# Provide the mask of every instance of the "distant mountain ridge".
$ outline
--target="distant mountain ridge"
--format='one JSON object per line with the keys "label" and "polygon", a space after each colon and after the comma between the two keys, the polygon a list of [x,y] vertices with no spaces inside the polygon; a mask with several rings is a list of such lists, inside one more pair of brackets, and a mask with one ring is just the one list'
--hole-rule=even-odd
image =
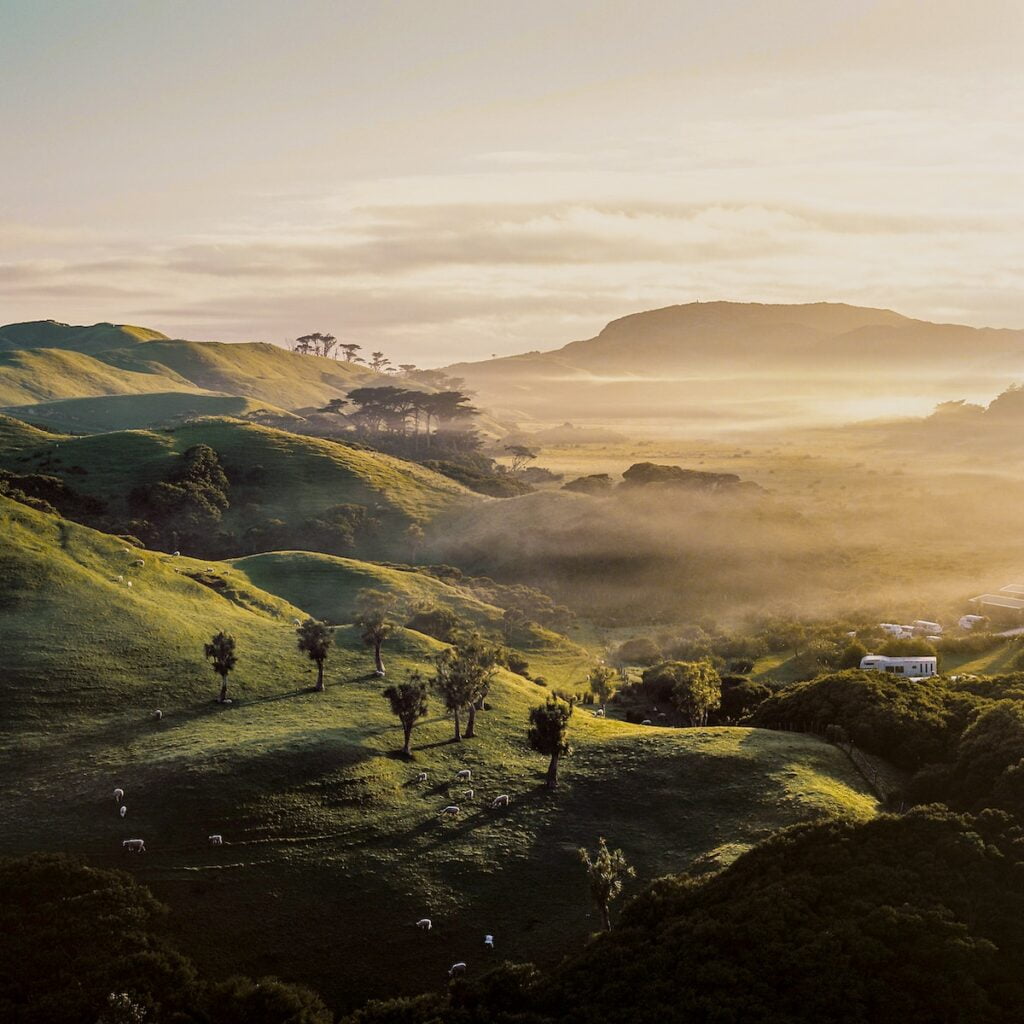
{"label": "distant mountain ridge", "polygon": [[595,336],[553,350],[451,365],[445,371],[464,379],[482,401],[542,417],[586,414],[595,404],[611,415],[638,416],[656,407],[663,416],[675,406],[725,400],[732,379],[751,381],[782,375],[789,382],[809,372],[821,375],[814,385],[819,393],[848,387],[851,374],[874,374],[881,386],[908,386],[906,377],[897,383],[897,375],[913,372],[918,377],[943,374],[954,380],[963,373],[989,374],[1005,385],[1024,370],[1024,330],[981,328],[916,320],[890,310],[831,303],[793,305],[723,302],[697,302],[636,313],[612,321]]}

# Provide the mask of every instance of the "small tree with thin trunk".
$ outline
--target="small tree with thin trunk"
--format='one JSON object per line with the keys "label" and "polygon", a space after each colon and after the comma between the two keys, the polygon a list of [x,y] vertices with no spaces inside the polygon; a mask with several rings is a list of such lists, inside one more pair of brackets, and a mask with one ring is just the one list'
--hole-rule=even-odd
{"label": "small tree with thin trunk", "polygon": [[434,690],[441,698],[447,710],[453,715],[455,728],[454,741],[462,741],[461,714],[465,709],[468,716],[465,738],[472,738],[475,734],[476,711],[487,693],[497,665],[498,650],[484,638],[474,633],[459,638],[456,645],[439,653],[435,660]]}
{"label": "small tree with thin trunk", "polygon": [[206,658],[211,660],[213,671],[221,677],[221,688],[218,700],[222,703],[229,703],[227,696],[228,676],[237,663],[236,646],[234,637],[222,630],[213,636],[210,642],[204,645],[204,653]]}
{"label": "small tree with thin trunk", "polygon": [[610,911],[610,904],[621,892],[624,880],[635,876],[635,870],[628,864],[622,850],[610,850],[604,837],[599,838],[597,854],[593,859],[585,848],[580,848],[578,852],[587,872],[590,891],[601,915],[604,930],[611,930]]}
{"label": "small tree with thin trunk", "polygon": [[333,636],[330,627],[325,623],[308,617],[296,630],[298,649],[307,654],[308,658],[317,665],[317,680],[315,691],[321,693],[324,689],[324,665],[333,642]]}
{"label": "small tree with thin trunk", "polygon": [[618,675],[610,666],[603,664],[598,664],[591,671],[589,675],[589,684],[592,691],[598,699],[601,708],[604,709],[614,690],[614,683]]}
{"label": "small tree with thin trunk", "polygon": [[357,594],[355,622],[360,629],[363,642],[374,649],[375,674],[380,677],[386,675],[381,650],[384,643],[392,633],[394,627],[388,618],[395,606],[395,598],[390,594],[376,589],[366,589]]}
{"label": "small tree with thin trunk", "polygon": [[689,719],[691,725],[695,727],[706,725],[709,712],[717,710],[721,702],[721,679],[710,661],[705,660],[694,662],[680,662],[671,667],[676,680],[672,690],[672,700],[678,710]]}
{"label": "small tree with thin trunk", "polygon": [[573,705],[552,694],[545,703],[531,710],[529,720],[528,743],[533,750],[550,758],[545,785],[550,789],[556,788],[558,783],[558,767],[561,756],[570,754],[571,750],[567,738],[569,722],[573,712]]}
{"label": "small tree with thin trunk", "polygon": [[389,701],[392,712],[401,722],[404,734],[403,756],[411,757],[411,742],[412,732],[418,720],[426,715],[428,710],[427,693],[427,683],[419,672],[411,672],[406,683],[390,686],[383,691],[383,696]]}

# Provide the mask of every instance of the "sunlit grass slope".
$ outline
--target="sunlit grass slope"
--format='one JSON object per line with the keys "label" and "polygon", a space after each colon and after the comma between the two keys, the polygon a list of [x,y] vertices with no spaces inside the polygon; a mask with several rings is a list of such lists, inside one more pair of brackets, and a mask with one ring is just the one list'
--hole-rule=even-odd
{"label": "sunlit grass slope", "polygon": [[70,350],[33,349],[4,351],[0,348],[0,407],[13,407],[64,399],[109,395],[133,395],[164,391],[194,392],[200,390],[173,372],[158,367],[159,372],[120,369],[90,355]]}
{"label": "sunlit grass slope", "polygon": [[75,326],[49,320],[10,324],[0,327],[0,351],[11,348],[24,349],[69,349],[86,353],[99,352],[154,340],[166,340],[166,336],[157,331],[137,326],[100,323],[89,326]]}
{"label": "sunlit grass slope", "polygon": [[143,364],[160,366],[206,390],[244,396],[289,409],[323,405],[330,399],[360,384],[382,382],[380,376],[353,363],[313,356],[296,355],[274,345],[263,343],[222,343],[161,340],[128,348],[105,356],[108,360],[125,369],[133,369]]}
{"label": "sunlit grass slope", "polygon": [[[262,480],[258,495],[263,516],[293,524],[334,505],[349,503],[366,505],[383,515],[394,514],[409,521],[425,521],[450,508],[484,501],[452,481],[421,466],[386,455],[322,439],[301,436],[232,419],[212,418],[189,423],[170,431],[120,431],[75,438],[55,438],[32,448],[0,448],[0,465],[23,472],[45,464],[45,472],[69,477],[75,488],[108,501],[114,509],[122,507],[132,488],[165,478],[177,456],[195,444],[204,443],[215,450],[237,480],[260,468]],[[224,516],[228,526],[241,514],[236,507]]]}
{"label": "sunlit grass slope", "polygon": [[[375,563],[306,552],[274,552],[245,557],[231,563],[251,584],[301,606],[315,616],[334,622],[350,621],[359,590],[374,588],[393,594],[396,599],[396,615],[404,622],[417,607],[446,607],[488,636],[501,636],[502,610],[479,600],[465,590],[422,573],[387,567]],[[551,687],[568,691],[584,689],[587,672],[595,659],[588,651],[557,634],[535,625],[515,630],[511,644],[528,658],[531,676],[543,676]]]}
{"label": "sunlit grass slope", "polygon": [[[483,933],[495,934],[499,957],[546,962],[577,946],[596,927],[574,850],[605,835],[627,851],[643,882],[706,855],[723,861],[784,824],[828,814],[871,815],[875,803],[841,752],[813,738],[744,729],[671,730],[594,719],[581,708],[572,721],[573,756],[564,761],[562,787],[552,796],[541,785],[544,763],[523,742],[528,711],[547,691],[506,672],[495,682],[473,740],[451,744],[452,726],[435,704],[415,734],[415,764],[394,757],[401,737],[354,630],[341,627],[328,664],[326,693],[311,694],[312,666],[295,651],[292,619],[327,598],[322,582],[310,576],[309,601],[297,588],[291,604],[256,588],[240,570],[211,566],[230,581],[222,596],[175,571],[199,569],[202,564],[122,547],[122,542],[0,499],[0,629],[6,657],[0,680],[0,771],[18,784],[3,788],[0,851],[73,850],[97,864],[128,867],[171,905],[171,925],[187,950],[214,973],[273,973],[314,984],[337,1006],[440,984],[450,962],[465,958],[473,974],[484,968]],[[232,678],[233,706],[214,705],[215,681],[200,647],[217,628],[229,629],[238,640],[239,664]],[[428,665],[438,643],[401,629],[385,649],[390,677]],[[146,856],[126,857],[120,841],[138,835],[146,840]],[[453,776],[462,767],[472,768],[474,799],[467,798]],[[113,787],[126,789],[127,819],[116,816]],[[458,819],[442,820],[437,812],[452,800],[464,808]],[[489,801],[501,792],[513,798],[507,812],[492,812]],[[423,914],[435,921],[429,936],[411,926]],[[224,847],[207,845],[213,832],[224,835]],[[425,786],[411,782],[420,769],[429,773]]]}
{"label": "sunlit grass slope", "polygon": [[257,412],[271,412],[286,419],[295,417],[291,413],[245,397],[188,392],[171,391],[145,394],[124,394],[74,398],[42,402],[31,405],[8,407],[7,412],[11,415],[51,429],[77,433],[96,433],[156,427],[188,419],[211,416],[244,417]]}

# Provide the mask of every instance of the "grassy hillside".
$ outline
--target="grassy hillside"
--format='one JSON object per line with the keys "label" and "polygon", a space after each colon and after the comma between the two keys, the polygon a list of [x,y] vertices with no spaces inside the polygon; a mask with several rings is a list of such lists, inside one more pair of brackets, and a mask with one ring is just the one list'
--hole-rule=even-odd
{"label": "grassy hillside", "polygon": [[[214,566],[231,580],[225,597],[177,572],[201,565],[123,548],[119,541],[0,500],[0,570],[5,581],[0,616],[6,651],[0,710],[0,770],[19,785],[4,791],[2,852],[57,849],[81,852],[97,864],[128,867],[171,905],[173,928],[188,950],[214,973],[273,973],[315,984],[339,1008],[366,998],[438,985],[452,960],[466,958],[473,974],[485,967],[482,934],[495,933],[499,957],[547,962],[580,943],[596,927],[574,851],[605,833],[635,861],[641,881],[685,866],[698,855],[724,861],[782,825],[827,814],[870,816],[876,806],[848,762],[832,747],[811,738],[743,729],[674,730],[631,726],[576,713],[562,788],[552,796],[540,787],[544,762],[523,743],[526,714],[545,691],[506,672],[499,676],[475,740],[452,744],[450,722],[434,708],[416,733],[414,765],[395,758],[401,737],[352,629],[339,628],[323,694],[311,694],[312,666],[295,651],[291,620],[307,602],[286,603],[248,582],[269,566],[254,561],[246,572]],[[201,657],[201,643],[222,626],[238,638],[240,661],[232,682],[236,704],[214,705],[215,678]],[[387,648],[390,675],[427,663],[439,644],[402,629]],[[452,777],[463,766],[473,769],[476,798],[468,802]],[[128,836],[146,838],[145,857],[124,857],[119,843]],[[459,819],[442,821],[437,812],[453,798],[465,808]],[[488,801],[500,791],[513,796],[507,813],[491,812]],[[127,819],[116,817],[113,786],[126,789]],[[429,936],[411,926],[424,913],[436,922]],[[223,848],[206,844],[211,832],[224,834]],[[430,778],[422,787],[410,781],[421,768]],[[310,600],[326,596],[314,576]]]}
{"label": "grassy hillside", "polygon": [[[486,634],[495,637],[501,636],[502,610],[479,600],[462,589],[421,573],[382,566],[374,563],[299,551],[266,553],[235,560],[231,565],[254,586],[302,606],[314,616],[334,622],[347,621],[351,616],[357,593],[364,588],[375,588],[394,594],[398,599],[396,615],[404,621],[418,605],[447,607]],[[533,625],[515,632],[512,645],[528,658],[531,675],[543,677],[551,687],[562,690],[577,690],[583,687],[593,656],[583,648],[540,626]]]}
{"label": "grassy hillside", "polygon": [[128,370],[113,366],[98,358],[75,351],[52,349],[30,349],[22,350],[0,351],[0,406],[16,406],[62,399],[106,395],[130,395],[164,391],[197,391],[192,384],[170,370]]}
{"label": "grassy hillside", "polygon": [[77,489],[108,501],[115,510],[123,506],[132,487],[164,479],[177,456],[200,442],[215,449],[235,480],[246,480],[258,469],[262,483],[232,488],[233,508],[225,514],[226,527],[241,526],[246,516],[244,498],[258,500],[260,516],[295,523],[332,506],[344,503],[367,505],[382,515],[405,521],[427,521],[446,509],[482,500],[448,479],[425,468],[383,454],[230,419],[211,419],[191,423],[169,431],[121,431],[74,438],[55,438],[30,449],[0,450],[0,465],[23,472],[37,469],[67,477]]}
{"label": "grassy hillside", "polygon": [[0,327],[0,351],[8,349],[68,349],[84,353],[96,353],[149,341],[166,339],[165,335],[147,328],[107,323],[100,323],[90,326],[74,326],[49,320],[11,324]]}
{"label": "grassy hillside", "polygon": [[123,394],[63,399],[7,408],[9,415],[52,429],[71,433],[90,434],[156,427],[205,416],[242,417],[265,411],[286,419],[295,417],[285,410],[239,396],[206,394],[197,392],[163,391],[146,394]]}
{"label": "grassy hillside", "polygon": [[357,386],[383,381],[380,375],[351,363],[313,356],[298,355],[267,343],[238,344],[180,341],[156,341],[108,354],[106,359],[127,371],[145,365],[160,366],[205,390],[240,395],[290,409],[319,406]]}

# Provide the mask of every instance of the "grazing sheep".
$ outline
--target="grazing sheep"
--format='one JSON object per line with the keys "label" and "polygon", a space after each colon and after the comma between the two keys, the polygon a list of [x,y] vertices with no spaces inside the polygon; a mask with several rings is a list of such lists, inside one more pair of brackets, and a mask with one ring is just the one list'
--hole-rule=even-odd
{"label": "grazing sheep", "polygon": [[143,559],[134,559],[130,564],[131,567],[144,567],[145,563]]}
{"label": "grazing sheep", "polygon": [[432,921],[428,918],[422,918],[416,922],[416,927],[424,931],[430,932],[432,926]]}
{"label": "grazing sheep", "polygon": [[176,550],[172,553],[172,557],[176,558],[181,556],[180,555],[180,551]]}
{"label": "grazing sheep", "polygon": [[126,805],[122,804],[119,809],[119,813],[121,818],[125,818],[127,811]]}
{"label": "grazing sheep", "polygon": [[293,625],[298,626],[302,625],[301,624],[300,620],[297,618],[293,618],[292,621]]}
{"label": "grazing sheep", "polygon": [[455,777],[456,781],[464,781],[469,782],[472,778],[472,773],[470,769],[465,769],[458,772]]}
{"label": "grazing sheep", "polygon": [[448,972],[449,978],[453,978],[457,974],[461,974],[465,973],[467,966],[465,962],[457,962],[451,966]]}
{"label": "grazing sheep", "polygon": [[133,585],[131,580],[126,582],[126,587],[130,589]]}
{"label": "grazing sheep", "polygon": [[449,816],[453,817],[458,815],[460,813],[460,809],[458,805],[449,805],[442,809],[441,814],[445,816]]}
{"label": "grazing sheep", "polygon": [[162,718],[162,710],[156,709],[153,714],[154,720],[160,721]]}
{"label": "grazing sheep", "polygon": [[662,719],[667,719],[667,713],[663,712],[659,712],[658,715],[659,720]]}
{"label": "grazing sheep", "polygon": [[211,846],[219,846],[223,845],[223,839],[222,835],[218,834],[213,834],[208,836],[208,840]]}
{"label": "grazing sheep", "polygon": [[484,938],[484,944],[486,948],[493,950],[494,948],[494,937],[490,934],[486,934]]}
{"label": "grazing sheep", "polygon": [[463,799],[472,801],[474,797],[474,789],[466,789],[463,794]]}
{"label": "grazing sheep", "polygon": [[128,839],[123,841],[122,845],[126,852],[133,853],[142,853],[146,852],[144,840],[135,838],[137,839]]}
{"label": "grazing sheep", "polygon": [[124,576],[120,574],[116,577],[116,581],[119,583],[123,583],[124,581]]}
{"label": "grazing sheep", "polygon": [[423,783],[427,781],[427,772],[419,772],[415,779],[415,783]]}
{"label": "grazing sheep", "polygon": [[653,724],[651,720],[649,719],[644,719],[641,723],[642,725],[649,726]]}
{"label": "grazing sheep", "polygon": [[122,553],[127,554],[131,554],[131,549],[127,547],[123,547],[122,549]]}
{"label": "grazing sheep", "polygon": [[114,788],[113,795],[116,803],[120,804],[124,797],[124,790],[121,788]]}
{"label": "grazing sheep", "polygon": [[498,796],[493,800],[491,805],[492,809],[496,809],[500,807],[508,807],[510,802],[510,798],[508,794],[503,794]]}

